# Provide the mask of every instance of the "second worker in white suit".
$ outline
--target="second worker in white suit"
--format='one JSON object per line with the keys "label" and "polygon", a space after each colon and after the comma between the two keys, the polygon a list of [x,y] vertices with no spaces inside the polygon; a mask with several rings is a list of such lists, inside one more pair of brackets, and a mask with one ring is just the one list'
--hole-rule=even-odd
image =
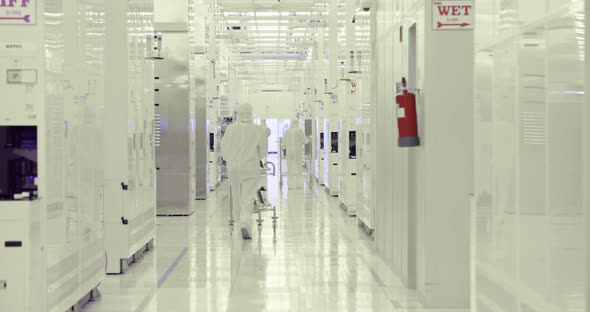
{"label": "second worker in white suit", "polygon": [[248,104],[241,104],[238,111],[237,122],[229,126],[221,142],[221,151],[222,157],[226,160],[228,168],[228,174],[232,197],[232,205],[235,219],[238,220],[243,239],[251,239],[252,235],[252,216],[254,199],[258,190],[261,186],[261,171],[260,162],[266,155],[268,148],[268,136],[265,129],[253,123],[253,119],[252,106]]}
{"label": "second worker in white suit", "polygon": [[288,184],[290,189],[301,188],[302,186],[300,182],[301,171],[303,162],[304,145],[308,143],[309,141],[302,129],[299,128],[299,122],[296,118],[291,121],[291,127],[284,133],[283,140],[286,152],[288,172]]}

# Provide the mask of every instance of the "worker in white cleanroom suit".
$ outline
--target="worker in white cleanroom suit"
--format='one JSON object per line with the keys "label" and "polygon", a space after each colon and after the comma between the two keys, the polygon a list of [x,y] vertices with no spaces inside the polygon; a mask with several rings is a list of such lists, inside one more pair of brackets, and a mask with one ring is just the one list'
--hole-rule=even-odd
{"label": "worker in white cleanroom suit", "polygon": [[[268,139],[271,135],[271,130],[266,124],[266,119],[262,119],[260,127],[261,126],[264,132],[264,137],[267,142],[266,146],[265,144],[266,150],[262,152],[264,153],[265,157],[263,160],[264,161],[268,160],[266,158],[268,154]],[[268,178],[263,176],[262,181],[262,187],[263,185],[266,190],[268,190]]]}
{"label": "worker in white cleanroom suit", "polygon": [[[263,129],[265,138],[267,141],[271,134],[271,130],[266,124],[266,119],[262,119],[261,121],[261,125],[260,125],[262,128]],[[266,150],[264,151],[265,159],[268,153],[268,142],[267,143],[265,146]]]}
{"label": "worker in white cleanroom suit", "polygon": [[266,155],[268,140],[265,129],[253,123],[252,106],[248,104],[242,104],[238,111],[237,122],[229,126],[221,142],[221,151],[222,157],[226,160],[232,197],[232,204],[235,219],[238,220],[243,239],[252,239],[252,221],[253,205],[256,194],[261,185],[261,175],[260,162]]}
{"label": "worker in white cleanroom suit", "polygon": [[288,172],[288,183],[290,189],[302,188],[299,182],[303,161],[304,145],[308,143],[309,139],[305,135],[302,129],[299,128],[299,123],[297,119],[291,120],[291,126],[285,133],[283,137],[283,141],[286,152]]}

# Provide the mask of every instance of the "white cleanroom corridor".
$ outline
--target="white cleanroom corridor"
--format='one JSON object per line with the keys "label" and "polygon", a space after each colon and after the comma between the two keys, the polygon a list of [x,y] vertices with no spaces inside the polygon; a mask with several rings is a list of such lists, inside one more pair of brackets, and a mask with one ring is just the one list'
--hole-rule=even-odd
{"label": "white cleanroom corridor", "polygon": [[589,0],[0,0],[0,109],[0,312],[315,311],[459,312],[590,312],[590,103],[590,62],[585,62],[590,40]]}

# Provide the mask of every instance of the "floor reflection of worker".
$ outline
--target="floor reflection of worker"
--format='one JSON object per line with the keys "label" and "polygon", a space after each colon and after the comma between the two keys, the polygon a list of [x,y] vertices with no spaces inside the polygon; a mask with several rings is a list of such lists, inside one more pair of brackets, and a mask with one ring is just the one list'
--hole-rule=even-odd
{"label": "floor reflection of worker", "polygon": [[247,104],[243,104],[239,107],[237,122],[228,127],[221,143],[221,152],[222,156],[227,162],[229,179],[232,197],[232,207],[235,219],[238,220],[243,239],[251,239],[252,235],[252,212],[254,200],[257,191],[261,185],[261,179],[260,160],[264,159],[268,146],[268,137],[265,130],[261,127],[253,123],[252,105]]}
{"label": "floor reflection of worker", "polygon": [[306,137],[303,131],[299,126],[299,121],[295,119],[291,121],[291,127],[284,133],[283,142],[287,155],[288,183],[290,189],[295,189],[302,188],[301,174],[303,162],[304,145],[309,142],[309,138]]}

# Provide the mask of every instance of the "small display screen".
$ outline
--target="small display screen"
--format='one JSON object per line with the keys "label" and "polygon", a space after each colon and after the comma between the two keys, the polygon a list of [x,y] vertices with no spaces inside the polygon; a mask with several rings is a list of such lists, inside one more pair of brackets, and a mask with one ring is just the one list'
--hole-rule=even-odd
{"label": "small display screen", "polygon": [[349,159],[356,159],[357,154],[356,141],[356,131],[349,131]]}
{"label": "small display screen", "polygon": [[339,152],[338,141],[338,136],[339,138],[338,132],[332,132],[331,135],[331,153],[337,153]]}
{"label": "small display screen", "polygon": [[11,200],[16,199],[16,195],[29,194],[23,198],[37,198],[37,186],[35,182],[37,175],[37,127],[33,126],[0,126],[0,200]]}
{"label": "small display screen", "polygon": [[215,150],[215,137],[214,133],[210,133],[209,138],[209,146],[210,152],[214,152]]}
{"label": "small display screen", "polygon": [[37,70],[33,69],[8,69],[7,72],[7,84],[37,84]]}
{"label": "small display screen", "polygon": [[320,133],[320,150],[324,150],[325,142],[324,133]]}

